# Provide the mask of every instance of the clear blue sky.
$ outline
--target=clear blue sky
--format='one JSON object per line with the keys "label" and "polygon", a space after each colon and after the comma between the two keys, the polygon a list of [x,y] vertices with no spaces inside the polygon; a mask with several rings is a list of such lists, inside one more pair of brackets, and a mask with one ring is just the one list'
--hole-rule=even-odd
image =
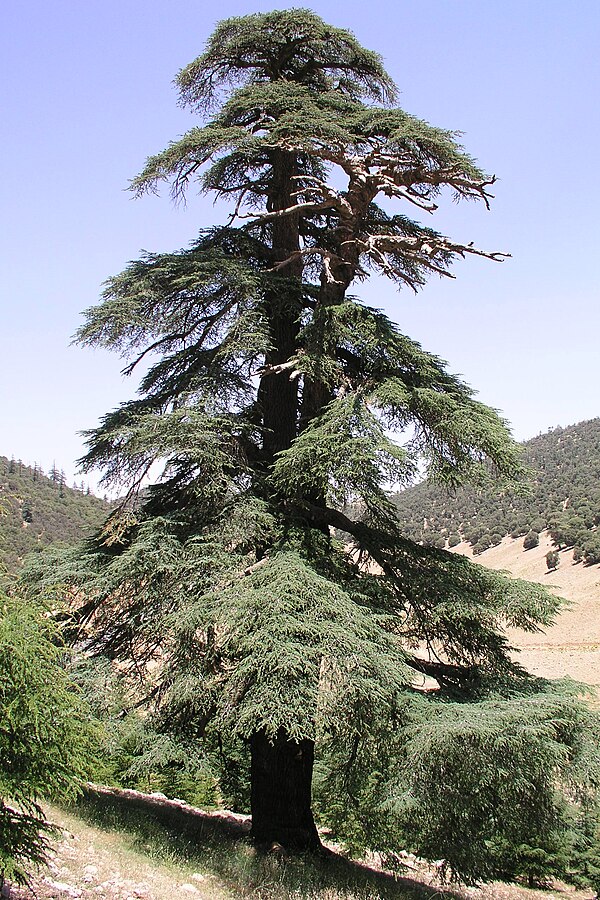
{"label": "clear blue sky", "polygon": [[[598,147],[600,143],[600,4],[595,0],[405,0],[337,3],[321,0],[310,7],[333,24],[351,29],[365,46],[380,52],[401,90],[401,106],[434,124],[464,132],[464,146],[499,180],[491,213],[476,205],[445,205],[436,225],[455,238],[490,249],[511,251],[512,259],[500,265],[481,259],[466,260],[455,267],[456,280],[432,281],[418,297],[375,281],[365,291],[369,303],[385,308],[404,331],[441,356],[511,422],[518,440],[600,414],[598,267],[599,217]],[[195,124],[193,116],[177,107],[172,80],[178,70],[201,52],[216,19],[274,8],[272,3],[229,0],[214,5],[195,0],[26,0],[4,5],[0,17],[0,80],[2,95],[2,235],[0,241],[0,359],[2,394],[0,453],[50,467],[54,459],[72,477],[83,446],[77,431],[95,426],[100,416],[134,394],[135,381],[121,379],[118,357],[70,346],[70,338],[80,323],[80,311],[96,302],[103,281],[145,250],[182,248],[216,216],[209,201],[192,197],[186,208],[173,208],[167,193],[134,201],[125,189],[146,158]]]}

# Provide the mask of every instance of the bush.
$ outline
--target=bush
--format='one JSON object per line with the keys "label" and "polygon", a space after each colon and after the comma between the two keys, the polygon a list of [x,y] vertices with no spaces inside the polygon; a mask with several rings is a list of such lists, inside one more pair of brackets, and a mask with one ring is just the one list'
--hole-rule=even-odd
{"label": "bush", "polygon": [[545,557],[548,569],[551,570],[555,570],[558,566],[560,562],[560,558],[558,552],[554,550],[551,550],[546,553]]}
{"label": "bush", "polygon": [[594,565],[600,563],[600,535],[596,532],[592,532],[590,538],[583,542],[584,560],[585,565]]}
{"label": "bush", "polygon": [[450,532],[448,539],[448,545],[450,549],[456,546],[461,543],[461,535],[457,532]]}
{"label": "bush", "polygon": [[523,542],[523,546],[525,550],[529,550],[539,546],[539,533],[531,529],[525,536]]}
{"label": "bush", "polygon": [[92,732],[88,714],[61,663],[61,650],[57,632],[49,618],[36,606],[17,597],[10,597],[0,590],[0,886],[6,879],[25,885],[28,879],[27,869],[45,860],[48,834],[52,831],[38,802],[44,798],[68,798],[76,794],[80,783],[89,773],[88,763],[93,756]]}
{"label": "bush", "polygon": [[444,549],[446,542],[444,536],[438,533],[432,533],[428,531],[425,533],[423,541],[424,545],[430,547],[434,547],[440,549]]}

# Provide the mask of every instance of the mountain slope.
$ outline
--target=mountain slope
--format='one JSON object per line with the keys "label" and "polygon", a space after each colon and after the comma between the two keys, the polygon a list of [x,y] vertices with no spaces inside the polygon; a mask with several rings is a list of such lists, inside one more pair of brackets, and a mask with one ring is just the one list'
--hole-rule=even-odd
{"label": "mountain slope", "polygon": [[[549,571],[544,556],[552,546],[551,536],[545,531],[540,536],[539,546],[525,551],[521,540],[505,537],[500,544],[481,553],[476,561],[492,569],[508,571],[517,577],[546,585],[568,602],[558,617],[554,625],[546,630],[531,634],[515,629],[508,631],[509,642],[520,650],[516,657],[523,666],[535,675],[551,678],[567,676],[600,689],[600,570],[598,566],[587,566],[573,562],[571,550],[559,551],[559,564],[557,570]],[[465,541],[452,549],[467,556],[473,556],[472,548]]]}
{"label": "mountain slope", "polygon": [[449,495],[442,487],[426,482],[410,488],[396,495],[394,499],[400,520],[407,535],[416,540],[440,546],[448,543],[451,547],[463,540],[470,544],[476,555],[499,543],[506,534],[519,538],[532,531],[537,534],[548,529],[556,546],[578,548],[585,564],[600,564],[600,417],[566,428],[558,428],[523,443],[523,460],[532,472],[526,493],[497,495],[464,487]]}
{"label": "mountain slope", "polygon": [[28,553],[56,543],[71,544],[81,539],[98,527],[107,515],[110,508],[108,503],[92,495],[65,486],[64,475],[54,467],[50,477],[45,476],[37,466],[30,467],[0,455],[0,564],[13,571],[19,566],[24,556]]}

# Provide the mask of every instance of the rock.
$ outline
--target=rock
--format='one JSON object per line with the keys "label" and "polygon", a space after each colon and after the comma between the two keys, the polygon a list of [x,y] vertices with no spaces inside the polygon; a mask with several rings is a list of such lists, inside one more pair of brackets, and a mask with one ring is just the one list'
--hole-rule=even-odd
{"label": "rock", "polygon": [[206,880],[206,876],[200,873],[193,873],[191,877],[194,881],[202,882]]}
{"label": "rock", "polygon": [[54,890],[59,891],[65,894],[69,897],[78,898],[82,896],[83,891],[75,886],[64,882],[56,882],[45,877],[44,882]]}
{"label": "rock", "polygon": [[195,894],[199,894],[198,888],[194,885],[190,883],[186,883],[180,886],[180,890],[188,893]]}

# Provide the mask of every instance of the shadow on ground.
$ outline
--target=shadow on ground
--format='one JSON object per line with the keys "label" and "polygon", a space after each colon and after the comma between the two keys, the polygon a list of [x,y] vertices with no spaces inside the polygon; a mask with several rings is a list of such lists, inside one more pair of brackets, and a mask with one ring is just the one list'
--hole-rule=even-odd
{"label": "shadow on ground", "polygon": [[[179,802],[131,791],[89,787],[75,810],[82,819],[102,827],[126,832],[134,838],[135,846],[159,861],[165,860],[189,865],[206,874],[215,876],[238,897],[250,897],[256,900],[285,900],[291,898],[335,900],[374,900],[381,898],[388,900],[440,900],[442,893],[438,887],[431,887],[410,877],[386,873],[349,859],[338,853],[327,850],[321,857],[289,855],[279,852],[261,853],[254,849],[248,839],[250,824],[249,817],[225,813],[206,813]],[[443,895],[448,898],[464,897],[460,892],[445,891]]]}

